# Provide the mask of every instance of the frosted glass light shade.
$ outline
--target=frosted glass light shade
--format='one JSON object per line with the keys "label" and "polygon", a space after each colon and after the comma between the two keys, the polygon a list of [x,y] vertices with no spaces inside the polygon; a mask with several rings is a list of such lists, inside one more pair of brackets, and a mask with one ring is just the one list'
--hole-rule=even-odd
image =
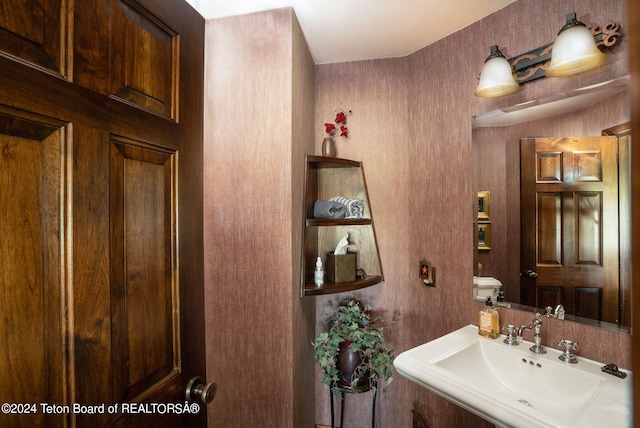
{"label": "frosted glass light shade", "polygon": [[514,79],[511,66],[497,48],[498,47],[493,45],[491,54],[485,63],[481,71],[479,83],[474,93],[477,97],[498,97],[511,94],[519,90],[519,85]]}
{"label": "frosted glass light shade", "polygon": [[571,76],[585,72],[599,67],[605,63],[607,57],[597,47],[592,33],[586,26],[578,21],[578,24],[565,29],[561,30],[553,45],[550,63],[545,75],[549,77],[560,77]]}

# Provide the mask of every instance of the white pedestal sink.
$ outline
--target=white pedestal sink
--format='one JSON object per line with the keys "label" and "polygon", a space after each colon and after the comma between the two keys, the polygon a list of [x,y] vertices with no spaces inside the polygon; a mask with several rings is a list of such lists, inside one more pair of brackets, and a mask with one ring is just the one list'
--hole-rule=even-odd
{"label": "white pedestal sink", "polygon": [[494,340],[479,336],[477,326],[469,325],[449,334],[402,353],[395,358],[394,365],[401,375],[423,387],[499,426],[510,427],[571,427],[582,428],[591,427],[624,428],[632,426],[632,377],[630,371],[620,370],[629,375],[624,379],[602,372],[602,363],[578,357],[578,364],[569,364],[558,360],[561,351],[546,345],[547,354],[537,355],[530,351],[531,342],[523,341],[519,346],[509,346],[503,342],[504,336]]}

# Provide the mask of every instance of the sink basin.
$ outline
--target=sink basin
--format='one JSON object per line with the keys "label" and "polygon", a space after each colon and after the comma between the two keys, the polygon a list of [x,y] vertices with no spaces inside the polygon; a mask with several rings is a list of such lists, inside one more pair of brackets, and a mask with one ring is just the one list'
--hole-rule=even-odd
{"label": "sink basin", "polygon": [[402,353],[395,358],[394,365],[400,374],[410,380],[499,426],[512,427],[606,427],[611,428],[632,426],[632,378],[629,372],[621,370],[629,375],[624,379],[602,372],[601,367],[605,364],[579,357],[579,364],[568,364],[557,359],[561,351],[546,345],[547,354],[537,355],[530,351],[531,342],[523,341],[519,346],[509,346],[503,342],[504,336],[494,340],[479,336],[477,326],[469,325],[437,339]]}

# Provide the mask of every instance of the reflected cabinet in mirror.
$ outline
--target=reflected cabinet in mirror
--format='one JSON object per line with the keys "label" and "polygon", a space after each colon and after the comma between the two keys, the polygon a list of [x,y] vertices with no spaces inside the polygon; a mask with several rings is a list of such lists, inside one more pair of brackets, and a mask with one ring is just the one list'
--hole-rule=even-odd
{"label": "reflected cabinet in mirror", "polygon": [[[631,323],[630,294],[630,156],[631,146],[628,77],[543,100],[475,116],[473,120],[473,195],[491,194],[491,249],[485,252],[476,245],[474,259],[481,272],[474,272],[474,276],[492,277],[500,281],[504,301],[517,308],[535,310],[545,314],[545,307],[556,308],[562,304],[565,319],[586,323],[617,331],[628,331]],[[475,288],[473,296],[483,295]]]}

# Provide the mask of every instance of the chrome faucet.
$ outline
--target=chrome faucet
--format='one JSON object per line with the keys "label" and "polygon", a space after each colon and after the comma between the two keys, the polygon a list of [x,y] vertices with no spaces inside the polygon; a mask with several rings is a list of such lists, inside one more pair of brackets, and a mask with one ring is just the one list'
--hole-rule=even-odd
{"label": "chrome faucet", "polygon": [[556,306],[555,311],[552,306],[548,306],[545,308],[545,312],[546,310],[545,316],[549,318],[564,319],[565,315],[565,311],[564,307],[560,304]]}
{"label": "chrome faucet", "polygon": [[519,327],[510,324],[503,327],[503,330],[507,331],[507,334],[503,342],[511,346],[518,346],[523,340],[523,334],[524,330],[534,330],[534,345],[528,349],[537,354],[543,354],[547,352],[541,344],[541,338],[540,333],[542,325],[542,321],[540,319],[541,314],[536,312],[535,318],[530,325],[523,325]]}
{"label": "chrome faucet", "polygon": [[540,319],[540,313],[536,313],[534,323],[533,321],[534,331],[534,345],[529,348],[533,353],[539,354],[544,354],[547,352],[541,344],[541,338],[540,333],[542,325],[542,321]]}

